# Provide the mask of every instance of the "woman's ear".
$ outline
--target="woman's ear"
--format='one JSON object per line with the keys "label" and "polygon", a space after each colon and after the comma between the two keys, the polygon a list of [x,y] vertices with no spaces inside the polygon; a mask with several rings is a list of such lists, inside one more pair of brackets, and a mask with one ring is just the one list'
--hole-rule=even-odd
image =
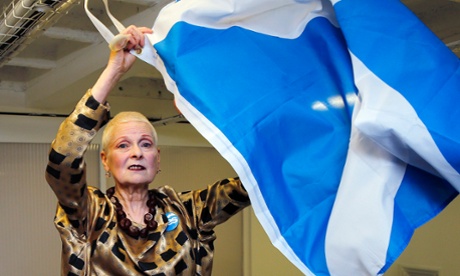
{"label": "woman's ear", "polygon": [[101,151],[100,155],[103,166],[104,166],[104,169],[107,173],[109,170],[109,168],[107,160],[107,155],[105,151]]}
{"label": "woman's ear", "polygon": [[157,159],[158,168],[160,164],[161,155],[160,152],[160,148],[157,148],[158,152]]}

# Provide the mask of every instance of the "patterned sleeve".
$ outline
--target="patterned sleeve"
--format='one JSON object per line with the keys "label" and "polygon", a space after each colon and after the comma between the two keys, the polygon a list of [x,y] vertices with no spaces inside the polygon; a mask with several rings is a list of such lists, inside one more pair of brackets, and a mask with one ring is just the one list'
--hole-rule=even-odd
{"label": "patterned sleeve", "polygon": [[224,222],[237,213],[251,204],[248,195],[239,178],[229,178],[217,182],[205,189],[187,193],[183,193],[181,196],[184,203],[189,213],[193,215],[202,240],[207,239],[213,240],[215,238],[213,230],[215,226]]}
{"label": "patterned sleeve", "polygon": [[87,196],[86,181],[86,165],[83,160],[83,156],[87,148],[99,129],[108,121],[109,115],[109,109],[108,105],[102,105],[93,98],[91,94],[91,90],[89,90],[78,103],[73,111],[63,122],[60,126],[55,139],[52,143],[49,155],[49,159],[45,175],[47,181],[57,197],[59,202],[57,214],[61,213],[67,216],[69,221],[79,234],[84,233],[86,213]]}

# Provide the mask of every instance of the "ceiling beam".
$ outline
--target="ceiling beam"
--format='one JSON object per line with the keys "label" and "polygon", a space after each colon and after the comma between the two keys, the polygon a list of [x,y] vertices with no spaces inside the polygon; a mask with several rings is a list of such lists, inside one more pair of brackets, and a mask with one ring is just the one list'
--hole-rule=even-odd
{"label": "ceiling beam", "polygon": [[15,92],[13,93],[20,92],[24,92],[26,89],[26,84],[23,82],[5,81],[0,81],[0,92]]}
{"label": "ceiling beam", "polygon": [[57,67],[57,63],[54,61],[45,59],[31,58],[22,58],[16,57],[8,61],[7,65],[10,66],[26,67],[31,68],[48,70],[53,69]]}
{"label": "ceiling beam", "polygon": [[101,36],[98,32],[94,32],[72,29],[68,28],[56,27],[51,27],[46,30],[43,35],[50,38],[66,40],[92,44],[101,42],[103,40]]}
{"label": "ceiling beam", "polygon": [[446,44],[450,49],[452,49],[460,47],[460,40],[456,40],[458,41],[454,41]]}

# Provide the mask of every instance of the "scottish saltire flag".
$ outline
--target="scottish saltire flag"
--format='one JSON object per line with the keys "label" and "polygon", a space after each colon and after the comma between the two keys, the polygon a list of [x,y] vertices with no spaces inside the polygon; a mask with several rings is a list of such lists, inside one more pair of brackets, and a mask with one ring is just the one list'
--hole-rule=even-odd
{"label": "scottish saltire flag", "polygon": [[148,38],[152,48],[145,47],[140,58],[153,65],[162,73],[168,88],[175,96],[177,106],[202,135],[228,160],[240,177],[249,193],[256,215],[275,246],[306,275],[375,275],[384,273],[406,247],[415,229],[439,213],[457,194],[460,187],[460,132],[459,115],[460,82],[459,59],[438,39],[400,2],[395,0],[297,0],[180,0],[165,6],[155,21],[153,35]]}

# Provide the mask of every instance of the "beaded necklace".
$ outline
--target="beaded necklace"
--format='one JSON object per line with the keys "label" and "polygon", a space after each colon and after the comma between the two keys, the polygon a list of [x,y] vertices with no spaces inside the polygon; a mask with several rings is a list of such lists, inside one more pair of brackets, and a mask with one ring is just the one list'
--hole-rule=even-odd
{"label": "beaded necklace", "polygon": [[154,219],[156,212],[156,206],[160,206],[155,196],[154,191],[148,191],[148,199],[146,204],[149,208],[149,212],[144,215],[144,221],[147,227],[140,229],[132,223],[132,222],[127,216],[123,209],[123,207],[116,196],[114,196],[115,191],[114,187],[110,187],[106,193],[111,202],[115,205],[115,209],[118,223],[121,229],[126,233],[132,237],[137,239],[138,237],[145,238],[147,237],[149,231],[157,229],[158,223]]}

